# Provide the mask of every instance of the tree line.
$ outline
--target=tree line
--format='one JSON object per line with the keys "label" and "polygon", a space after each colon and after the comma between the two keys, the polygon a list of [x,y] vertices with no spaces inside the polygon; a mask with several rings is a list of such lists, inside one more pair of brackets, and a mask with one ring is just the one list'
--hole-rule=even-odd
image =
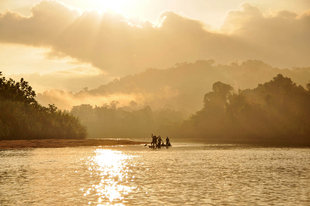
{"label": "tree line", "polygon": [[180,124],[183,119],[182,113],[169,109],[164,109],[157,111],[152,110],[150,106],[138,106],[133,101],[130,106],[118,107],[118,102],[111,102],[113,103],[100,106],[93,106],[86,104],[72,107],[71,114],[79,118],[84,126],[85,125],[88,131],[89,137],[94,138],[101,138],[105,137],[112,138],[148,138],[152,132],[155,133],[167,134],[170,128]]}
{"label": "tree line", "polygon": [[86,128],[80,124],[79,120],[68,112],[59,110],[55,105],[49,105],[47,108],[41,105],[35,100],[36,94],[28,82],[21,78],[20,81],[5,78],[0,71],[0,140],[8,139],[6,140],[19,139],[47,139],[86,138]]}
{"label": "tree line", "polygon": [[71,114],[80,118],[82,123],[87,127],[90,137],[149,137],[150,133],[162,134],[172,136],[174,140],[179,139],[191,141],[202,141],[212,143],[247,143],[287,145],[310,145],[310,83],[305,88],[294,83],[291,79],[278,73],[271,81],[259,85],[253,89],[235,90],[231,85],[220,82],[215,82],[212,87],[212,91],[205,94],[203,98],[203,107],[197,112],[186,118],[180,112],[169,109],[161,110],[153,110],[147,106],[134,109],[134,107],[117,107],[117,104],[98,106],[94,107],[90,105],[82,105],[73,107]]}
{"label": "tree line", "polygon": [[242,143],[284,144],[289,145],[310,145],[310,84],[307,84],[307,89],[301,86],[296,85],[291,79],[279,74],[270,81],[263,84],[259,84],[256,88],[252,89],[239,90],[238,92],[234,92],[233,87],[227,84],[220,82],[213,83],[213,91],[206,94],[203,101],[204,104],[202,109],[193,115],[183,123],[179,130],[179,136],[190,137],[211,142]]}

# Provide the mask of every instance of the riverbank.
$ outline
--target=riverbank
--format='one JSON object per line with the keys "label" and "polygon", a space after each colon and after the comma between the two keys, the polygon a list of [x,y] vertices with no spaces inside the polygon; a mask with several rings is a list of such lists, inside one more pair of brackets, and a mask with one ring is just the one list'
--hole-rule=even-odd
{"label": "riverbank", "polygon": [[0,149],[10,149],[31,148],[55,148],[70,147],[91,146],[107,146],[128,145],[135,145],[144,144],[145,142],[132,141],[128,140],[114,140],[108,139],[110,140],[88,139],[42,139],[40,140],[0,140]]}

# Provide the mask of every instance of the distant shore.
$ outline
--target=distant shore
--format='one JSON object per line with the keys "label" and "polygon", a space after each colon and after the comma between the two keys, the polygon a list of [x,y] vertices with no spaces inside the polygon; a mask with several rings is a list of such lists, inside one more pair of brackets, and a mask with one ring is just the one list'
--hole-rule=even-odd
{"label": "distant shore", "polygon": [[134,145],[145,144],[145,142],[134,141],[126,140],[114,140],[108,139],[110,140],[92,139],[36,139],[34,140],[0,140],[0,149],[9,149],[30,148],[57,148],[70,147],[91,146],[107,146],[128,145]]}

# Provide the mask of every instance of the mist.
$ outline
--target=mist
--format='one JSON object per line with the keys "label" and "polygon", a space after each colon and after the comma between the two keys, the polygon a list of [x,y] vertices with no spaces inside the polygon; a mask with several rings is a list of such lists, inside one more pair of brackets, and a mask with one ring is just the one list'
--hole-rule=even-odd
{"label": "mist", "polygon": [[[178,64],[165,70],[159,69],[150,69],[144,72],[119,79],[92,90],[85,90],[75,94],[71,94],[71,101],[77,103],[79,97],[83,103],[97,98],[101,99],[100,95],[108,97],[114,94],[128,94],[125,98],[111,101],[82,104],[71,107],[71,114],[79,118],[88,131],[89,138],[134,138],[147,139],[151,133],[172,137],[177,141],[193,141],[223,143],[291,144],[309,144],[308,118],[309,90],[310,68],[302,68],[282,69],[271,66],[261,61],[251,60],[240,63],[234,63],[227,65],[217,64],[212,60]],[[56,97],[51,92],[50,96],[46,93],[38,96],[42,101],[49,96]],[[57,100],[65,99],[66,93],[62,93]],[[53,102],[53,99],[48,99],[47,102]],[[131,96],[129,94],[140,94]]]}
{"label": "mist", "polygon": [[194,141],[212,143],[240,143],[274,145],[310,145],[310,118],[310,111],[308,106],[310,102],[310,82],[305,88],[295,83],[289,78],[279,74],[267,82],[259,85],[252,89],[245,89],[236,91],[231,85],[217,81],[212,86],[212,91],[208,92],[204,95],[202,108],[195,112],[189,116],[184,116],[183,112],[165,109],[154,111],[149,107],[141,107],[132,101],[130,106],[122,107],[118,107],[116,102],[109,105],[105,105],[100,107],[94,107],[90,105],[82,105],[73,107],[71,114],[79,118],[89,131],[89,135],[93,138],[112,137],[127,138],[139,138],[144,140],[152,133],[173,137],[175,141]]}
{"label": "mist", "polygon": [[[310,14],[304,1],[299,1],[299,10],[269,10],[256,4],[245,3],[232,10],[227,10],[221,25],[216,29],[210,27],[202,18],[196,18],[172,11],[162,11],[156,23],[145,20],[135,21],[118,12],[100,12],[92,10],[80,10],[61,1],[42,1],[32,5],[27,16],[15,10],[0,10],[0,42],[3,48],[7,45],[16,45],[8,56],[12,57],[14,52],[19,49],[18,45],[23,45],[23,54],[28,48],[42,48],[39,55],[33,50],[27,58],[51,58],[56,65],[62,65],[65,69],[57,68],[53,66],[31,69],[24,73],[14,64],[13,78],[24,76],[36,88],[41,88],[36,96],[36,101],[45,107],[53,104],[79,118],[82,124],[87,128],[88,138],[122,137],[128,138],[148,136],[153,132],[185,139],[226,142],[255,141],[249,137],[277,138],[297,135],[301,143],[308,130],[301,125],[307,125],[308,119],[298,113],[307,114],[307,109],[299,101],[307,102],[307,85],[310,79],[310,40]],[[298,97],[288,93],[289,97],[279,95],[272,90],[283,86],[285,81],[290,86],[278,91],[284,93],[293,90],[302,96]],[[272,99],[285,98],[286,104]],[[48,61],[41,61],[39,65],[48,64]],[[291,107],[298,108],[290,114]],[[278,121],[280,126],[270,124]],[[2,62],[7,59],[2,55]],[[301,129],[303,133],[298,132],[297,128]],[[294,122],[286,118],[294,118]],[[244,127],[245,121],[250,123]],[[62,64],[56,64],[65,59]],[[271,122],[268,127],[265,122]],[[19,66],[23,68],[23,61]],[[261,95],[258,91],[264,90]]]}
{"label": "mist", "polygon": [[232,86],[221,82],[217,82],[213,84],[213,91],[205,94],[203,108],[198,111],[185,121],[179,129],[179,136],[196,138],[196,140],[200,140],[217,143],[221,142],[230,143],[252,143],[271,145],[269,144],[282,145],[309,145],[310,123],[310,111],[308,106],[310,101],[310,84],[307,85],[307,89],[295,83],[289,78],[285,77],[280,73],[270,81],[263,84],[259,84],[256,88],[252,89],[239,90],[238,92],[234,92]]}
{"label": "mist", "polygon": [[232,205],[306,205],[310,203],[310,7],[310,0],[96,0],[0,0],[0,205]]}
{"label": "mist", "polygon": [[74,93],[58,90],[53,90],[44,92],[38,94],[38,101],[44,105],[52,103],[57,105],[61,108],[70,110],[74,106],[85,103],[94,106],[101,106],[104,104],[109,104],[113,101],[117,101],[122,106],[128,106],[132,100],[140,106],[149,106],[154,110],[169,109],[179,111],[187,115],[189,115],[199,110],[202,105],[202,100],[205,93],[211,91],[213,83],[217,81],[221,81],[233,86],[236,91],[240,89],[254,88],[259,84],[269,81],[279,73],[291,78],[295,82],[301,85],[306,86],[310,79],[310,68],[293,68],[287,69],[274,67],[258,60],[249,60],[244,62],[227,64],[219,64],[212,60],[202,60],[191,63],[181,63],[177,64],[173,67],[165,69],[148,69],[143,72],[117,79],[93,89],[83,90]]}

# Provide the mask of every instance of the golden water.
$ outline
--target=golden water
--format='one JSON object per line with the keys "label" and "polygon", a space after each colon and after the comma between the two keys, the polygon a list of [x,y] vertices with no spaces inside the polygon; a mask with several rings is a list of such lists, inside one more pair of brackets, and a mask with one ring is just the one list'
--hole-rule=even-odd
{"label": "golden water", "polygon": [[139,146],[109,147],[93,147],[46,149],[14,150],[6,150],[0,151],[0,205],[156,205],[310,205],[310,149],[289,148],[260,148],[231,145],[185,145],[179,144],[169,149],[153,150]]}

